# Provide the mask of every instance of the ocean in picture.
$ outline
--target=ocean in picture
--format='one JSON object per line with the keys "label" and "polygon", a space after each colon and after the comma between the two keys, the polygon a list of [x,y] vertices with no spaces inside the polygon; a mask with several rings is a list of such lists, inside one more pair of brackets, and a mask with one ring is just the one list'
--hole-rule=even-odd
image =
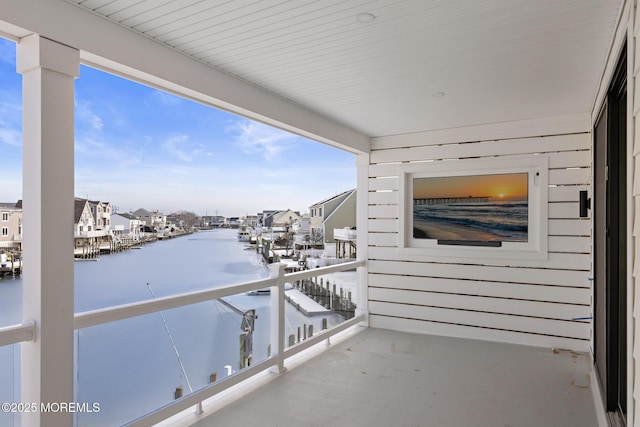
{"label": "ocean in picture", "polygon": [[528,242],[528,201],[504,200],[491,201],[474,203],[470,202],[433,204],[427,205],[414,205],[413,220],[414,238],[453,240],[477,240],[523,242]]}

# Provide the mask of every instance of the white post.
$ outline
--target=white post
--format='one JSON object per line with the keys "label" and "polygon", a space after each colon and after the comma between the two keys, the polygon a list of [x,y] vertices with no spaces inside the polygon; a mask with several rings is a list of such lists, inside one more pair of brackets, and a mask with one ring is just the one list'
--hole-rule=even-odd
{"label": "white post", "polygon": [[[36,323],[36,341],[22,343],[21,385],[22,403],[57,404],[73,401],[74,369],[74,267],[73,263],[74,183],[74,78],[79,75],[79,51],[34,34],[22,39],[17,47],[17,71],[23,75],[23,245],[25,266],[23,276],[23,320],[33,319]],[[73,414],[69,412],[42,412],[38,411],[22,414],[22,426],[37,426],[66,427],[73,425]]]}
{"label": "white post", "polygon": [[278,263],[270,266],[271,274],[271,278],[277,275],[277,280],[276,285],[271,287],[270,294],[270,333],[271,355],[277,357],[277,365],[274,369],[276,373],[281,373],[285,371],[284,364],[284,340],[283,336],[284,332],[285,310],[284,291],[284,264]]}
{"label": "white post", "polygon": [[[369,169],[370,159],[369,154],[359,154],[356,159],[357,173],[357,208],[356,212],[357,238],[357,260],[368,260],[368,219],[369,215],[368,208]],[[364,315],[363,324],[368,325],[369,321],[368,316],[368,270],[366,265],[357,269],[357,282],[358,288],[356,315]]]}

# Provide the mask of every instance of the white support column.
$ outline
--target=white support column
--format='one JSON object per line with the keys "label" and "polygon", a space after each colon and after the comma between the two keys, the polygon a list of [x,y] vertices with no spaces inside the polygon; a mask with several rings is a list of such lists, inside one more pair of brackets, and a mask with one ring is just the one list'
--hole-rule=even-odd
{"label": "white support column", "polygon": [[[17,47],[17,71],[23,75],[23,246],[25,267],[23,278],[23,320],[33,319],[36,323],[36,342],[22,343],[21,383],[22,402],[39,404],[72,402],[74,378],[74,331],[73,326],[74,304],[73,227],[74,203],[74,80],[79,74],[79,51],[36,35],[31,35],[22,39]],[[73,413],[36,412],[22,414],[22,426],[36,426],[67,427],[73,425]]]}
{"label": "white support column", "polygon": [[[357,259],[368,261],[368,219],[369,215],[368,206],[368,193],[370,157],[366,152],[356,157],[357,177],[356,225],[357,235]],[[357,278],[358,290],[356,315],[364,315],[364,324],[368,325],[368,267],[366,266],[357,268]]]}

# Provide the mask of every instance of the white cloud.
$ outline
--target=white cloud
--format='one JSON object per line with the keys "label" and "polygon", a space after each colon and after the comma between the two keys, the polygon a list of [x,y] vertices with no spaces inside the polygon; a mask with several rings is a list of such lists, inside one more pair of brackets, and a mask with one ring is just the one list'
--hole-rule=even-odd
{"label": "white cloud", "polygon": [[17,147],[21,147],[22,143],[21,131],[17,129],[13,129],[6,127],[2,127],[2,124],[0,124],[0,142],[12,146]]}
{"label": "white cloud", "polygon": [[235,136],[235,142],[246,154],[261,154],[265,160],[269,161],[285,150],[288,144],[298,138],[297,136],[269,126],[247,120],[239,120],[225,130]]}
{"label": "white cloud", "polygon": [[[22,146],[21,133],[21,120],[22,108],[20,103],[10,102],[5,101],[0,104],[0,142],[11,146],[18,147]],[[1,96],[4,97],[12,98],[11,93],[2,93]]]}
{"label": "white cloud", "polygon": [[102,130],[104,125],[103,121],[100,116],[93,112],[90,103],[76,100],[75,103],[75,107],[76,121],[82,124],[86,124],[91,128],[98,131]]}
{"label": "white cloud", "polygon": [[168,153],[182,161],[186,162],[190,162],[194,155],[198,154],[199,150],[189,148],[189,136],[182,134],[171,136],[164,144],[164,148]]}

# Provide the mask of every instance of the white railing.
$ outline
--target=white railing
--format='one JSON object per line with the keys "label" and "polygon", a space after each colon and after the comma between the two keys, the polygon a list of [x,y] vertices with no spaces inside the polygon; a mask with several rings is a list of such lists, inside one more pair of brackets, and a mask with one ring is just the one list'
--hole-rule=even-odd
{"label": "white railing", "polygon": [[96,229],[98,230],[76,232],[74,237],[77,238],[89,238],[106,236],[108,234],[108,230]]}
{"label": "white railing", "polygon": [[[284,264],[275,264],[270,267],[270,276],[265,279],[228,286],[149,300],[75,314],[74,321],[75,330],[180,307],[271,287],[270,313],[271,311],[270,331],[271,353],[265,360],[256,363],[230,376],[174,401],[130,422],[126,426],[151,426],[192,407],[199,407],[203,401],[248,379],[269,368],[275,367],[278,372],[284,372],[284,360],[364,320],[360,314],[332,328],[320,332],[286,349],[284,336],[285,326],[285,283],[301,280],[336,272],[354,269],[365,265],[365,261],[354,261],[326,267],[292,273],[284,274]],[[0,346],[34,340],[36,327],[34,322],[26,322],[23,324],[0,328]]]}
{"label": "white railing", "polygon": [[355,240],[357,236],[357,232],[356,230],[352,230],[348,228],[342,228],[338,229],[334,229],[334,239],[345,240]]}
{"label": "white railing", "polygon": [[27,321],[20,325],[13,325],[1,328],[0,329],[0,346],[15,344],[22,342],[26,342],[34,340],[36,330],[34,321]]}

